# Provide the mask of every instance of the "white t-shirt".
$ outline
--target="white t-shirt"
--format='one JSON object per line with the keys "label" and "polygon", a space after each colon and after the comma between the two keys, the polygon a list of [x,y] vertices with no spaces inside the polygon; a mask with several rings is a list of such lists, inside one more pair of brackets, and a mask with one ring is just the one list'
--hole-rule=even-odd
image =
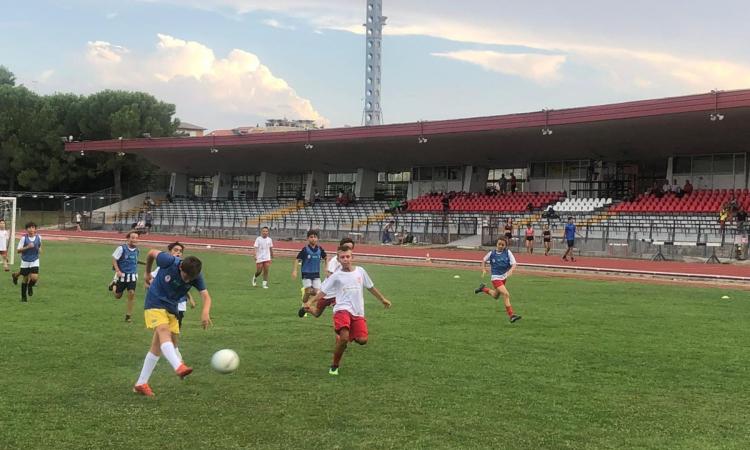
{"label": "white t-shirt", "polygon": [[0,251],[7,251],[8,247],[9,233],[9,231],[4,229],[5,230],[0,230]]}
{"label": "white t-shirt", "polygon": [[76,223],[80,223],[81,221],[81,215],[78,213],[76,213],[75,217],[75,221]]}
{"label": "white t-shirt", "polygon": [[255,251],[255,258],[257,263],[265,262],[271,260],[271,249],[273,245],[272,239],[269,237],[263,238],[262,236],[258,236],[255,241],[254,245]]}
{"label": "white t-shirt", "polygon": [[[326,266],[327,277],[330,277],[334,273],[338,271],[342,268],[341,264],[338,262],[337,255],[335,255],[329,259]],[[326,292],[327,294],[324,299],[330,299],[336,297],[336,292]]]}
{"label": "white t-shirt", "polygon": [[340,270],[327,278],[321,287],[321,291],[327,294],[332,293],[336,293],[336,303],[334,307],[334,313],[338,311],[347,311],[354,316],[364,317],[364,301],[363,290],[371,288],[375,286],[364,268],[357,266],[352,271],[348,272]]}

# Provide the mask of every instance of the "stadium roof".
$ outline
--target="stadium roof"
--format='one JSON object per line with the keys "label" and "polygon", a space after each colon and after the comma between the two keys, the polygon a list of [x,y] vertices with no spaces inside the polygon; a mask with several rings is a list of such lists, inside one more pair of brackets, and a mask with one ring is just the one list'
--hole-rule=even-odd
{"label": "stadium roof", "polygon": [[[315,170],[332,173],[353,171],[361,167],[379,170],[398,171],[425,165],[474,165],[495,168],[524,167],[528,162],[568,159],[594,159],[632,161],[658,161],[675,154],[693,154],[746,152],[750,147],[750,89],[594,106],[496,116],[373,126],[225,136],[181,137],[75,142],[65,144],[66,151],[85,151],[120,152],[140,154],[165,170],[192,174],[273,172],[286,173]],[[710,120],[710,115],[718,111],[725,120]],[[553,135],[542,135],[542,128],[553,129]],[[417,143],[420,135],[428,139],[425,144]],[[307,150],[306,143],[315,147]]]}

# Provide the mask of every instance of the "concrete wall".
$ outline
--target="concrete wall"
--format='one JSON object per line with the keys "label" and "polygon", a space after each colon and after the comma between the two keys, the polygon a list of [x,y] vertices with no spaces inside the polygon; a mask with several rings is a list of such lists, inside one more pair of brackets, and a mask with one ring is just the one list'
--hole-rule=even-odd
{"label": "concrete wall", "polygon": [[278,182],[278,178],[277,174],[273,173],[265,172],[261,172],[259,183],[259,187],[258,198],[276,198],[277,194]]}
{"label": "concrete wall", "polygon": [[373,170],[363,169],[361,168],[357,170],[357,174],[355,186],[355,196],[358,198],[374,198],[377,181],[377,172]]}

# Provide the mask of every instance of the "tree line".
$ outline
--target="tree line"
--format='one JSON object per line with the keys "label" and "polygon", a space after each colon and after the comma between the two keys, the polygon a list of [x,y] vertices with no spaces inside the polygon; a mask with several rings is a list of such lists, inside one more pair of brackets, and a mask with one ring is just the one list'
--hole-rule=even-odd
{"label": "tree line", "polygon": [[175,116],[175,105],[162,102],[148,93],[113,90],[106,90],[87,96],[68,93],[57,93],[50,95],[39,95],[16,83],[14,74],[4,66],[0,66],[0,191],[73,192],[91,192],[113,186],[115,195],[123,195],[123,181],[132,186],[141,186],[143,190],[159,169],[140,156],[105,153],[87,153],[83,156],[78,153],[64,152],[64,138],[72,136],[75,141],[139,138],[146,133],[152,137],[173,136],[180,122]]}

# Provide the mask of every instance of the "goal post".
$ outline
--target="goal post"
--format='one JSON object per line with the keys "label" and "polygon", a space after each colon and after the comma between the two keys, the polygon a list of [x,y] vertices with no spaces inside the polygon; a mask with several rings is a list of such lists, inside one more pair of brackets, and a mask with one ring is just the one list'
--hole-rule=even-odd
{"label": "goal post", "polygon": [[0,197],[0,218],[4,219],[6,223],[6,229],[9,231],[9,235],[7,253],[9,262],[12,266],[15,262],[15,239],[17,216],[17,201],[16,197]]}

